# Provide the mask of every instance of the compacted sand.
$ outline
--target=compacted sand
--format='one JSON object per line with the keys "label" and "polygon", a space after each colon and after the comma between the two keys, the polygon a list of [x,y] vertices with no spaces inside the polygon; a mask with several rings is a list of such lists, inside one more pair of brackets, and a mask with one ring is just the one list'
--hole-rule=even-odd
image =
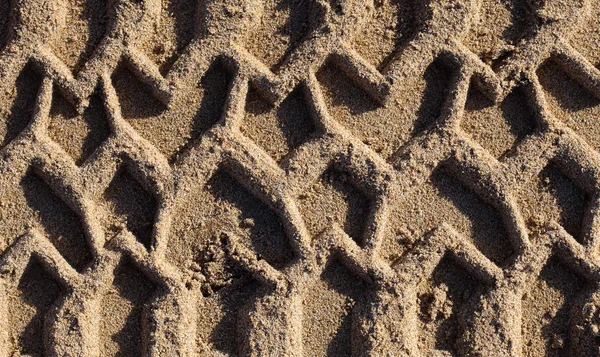
{"label": "compacted sand", "polygon": [[8,356],[508,356],[600,356],[600,4],[587,0],[0,0],[0,357]]}

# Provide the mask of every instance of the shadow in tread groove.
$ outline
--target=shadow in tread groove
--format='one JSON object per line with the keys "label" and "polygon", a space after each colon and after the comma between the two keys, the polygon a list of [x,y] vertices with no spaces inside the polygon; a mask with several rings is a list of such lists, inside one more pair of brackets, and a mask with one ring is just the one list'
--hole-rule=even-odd
{"label": "shadow in tread groove", "polygon": [[0,4],[0,14],[3,14],[0,17],[0,50],[4,50],[6,44],[8,39],[8,31],[10,19],[10,5],[11,1],[2,1]]}
{"label": "shadow in tread groove", "polygon": [[335,259],[328,263],[321,275],[321,279],[310,289],[304,299],[303,326],[304,326],[303,337],[305,346],[310,346],[310,354],[321,356],[351,356],[353,347],[352,328],[355,304],[364,304],[365,292],[369,290],[366,285],[349,271],[342,263]]}
{"label": "shadow in tread groove", "polygon": [[255,280],[244,277],[239,278],[234,278],[230,284],[209,297],[199,306],[199,339],[204,343],[214,346],[215,349],[229,355],[235,356],[240,347],[237,342],[240,330],[246,327],[239,324],[239,317],[241,313],[245,313],[245,308],[249,306],[257,297],[255,292],[258,288],[258,284]]}
{"label": "shadow in tread groove", "polygon": [[308,191],[299,196],[299,208],[310,232],[314,237],[335,223],[339,224],[344,230],[360,247],[363,243],[363,235],[370,210],[370,199],[352,183],[351,175],[333,168],[328,168]]}
{"label": "shadow in tread groove", "polygon": [[585,212],[588,207],[589,197],[587,193],[576,185],[575,183],[560,171],[561,170],[551,163],[539,173],[540,180],[538,186],[539,190],[549,193],[554,199],[554,204],[545,207],[551,207],[559,212],[558,219],[558,223],[562,225],[564,229],[576,239],[580,238]]}
{"label": "shadow in tread groove", "polygon": [[[268,0],[264,2],[263,14],[260,23],[253,27],[253,31],[248,36],[256,40],[250,41],[246,44],[248,51],[256,56],[272,70],[276,70],[284,63],[286,59],[304,38],[307,32],[308,28],[311,1],[301,0],[284,0],[280,1]],[[273,40],[274,33],[278,36],[278,40]]]}
{"label": "shadow in tread groove", "polygon": [[14,86],[16,95],[15,94],[11,109],[3,108],[3,111],[8,110],[7,116],[0,121],[0,136],[2,136],[2,140],[0,143],[0,149],[9,143],[23,131],[32,120],[37,96],[42,82],[42,78],[37,72],[32,64],[28,64],[23,69],[19,75]]}
{"label": "shadow in tread groove", "polygon": [[160,66],[160,70],[163,75],[166,75],[173,65],[178,59],[192,40],[196,32],[196,23],[198,2],[194,1],[180,0],[168,0],[167,10],[169,13],[174,15],[175,29],[175,47],[173,53],[168,54],[164,62]]}
{"label": "shadow in tread groove", "polygon": [[345,118],[335,118],[343,124],[348,125],[353,120],[352,116],[375,110],[381,106],[371,98],[372,97],[361,88],[347,75],[330,60],[317,73],[317,80],[321,83],[326,94],[332,99],[331,104],[334,106],[344,106],[349,108],[349,115]]}
{"label": "shadow in tread groove", "polygon": [[389,1],[375,1],[375,10],[373,14],[373,18],[365,28],[357,35],[353,41],[353,46],[357,52],[380,70],[384,70],[398,55],[409,40],[413,38],[418,28],[414,16],[414,0],[393,0]]}
{"label": "shadow in tread groove", "polygon": [[41,357],[45,356],[44,337],[44,324],[46,314],[61,293],[61,287],[43,268],[39,262],[33,257],[24,272],[19,283],[17,293],[11,297],[12,302],[9,309],[10,313],[10,329],[13,340],[16,341],[16,350],[21,354],[33,357]]}
{"label": "shadow in tread groove", "polygon": [[414,123],[412,135],[417,135],[431,127],[440,117],[443,106],[449,95],[450,86],[454,77],[455,69],[451,66],[442,58],[438,58],[428,66],[424,73],[425,89],[422,95],[421,104],[417,113],[417,117]]}
{"label": "shadow in tread groove", "polygon": [[537,72],[541,84],[556,100],[560,107],[570,112],[574,112],[600,105],[600,99],[595,97],[568,74],[557,64],[550,60],[548,60],[541,65]]}
{"label": "shadow in tread groove", "polygon": [[92,259],[91,251],[90,251],[82,225],[80,217],[72,211],[62,199],[57,196],[44,180],[40,177],[30,168],[20,183],[28,205],[33,211],[51,242],[52,242],[63,257],[76,269],[81,272]]}
{"label": "shadow in tread groove", "polygon": [[273,107],[260,98],[259,94],[252,90],[249,91],[246,107],[246,116],[240,129],[244,135],[251,139],[271,156],[275,161],[280,162],[289,154],[304,143],[316,129],[311,114],[308,109],[305,96],[301,87],[297,87],[277,107]]}
{"label": "shadow in tread groove", "polygon": [[281,268],[294,257],[287,235],[279,217],[265,204],[257,198],[244,187],[232,176],[222,169],[214,174],[207,184],[209,192],[219,201],[224,202],[233,210],[232,214],[237,214],[237,222],[229,222],[233,224],[237,223],[237,227],[231,227],[237,234],[241,234],[248,243],[257,254],[259,258],[265,260],[276,268]]}
{"label": "shadow in tread groove", "polygon": [[83,164],[88,157],[108,138],[111,132],[105,107],[99,90],[97,90],[91,98],[90,103],[82,115],[78,114],[72,106],[60,94],[55,87],[52,106],[50,123],[48,129],[49,136],[63,148],[75,161],[77,165]]}
{"label": "shadow in tread groove", "polygon": [[[508,240],[508,235],[501,216],[499,212],[481,198],[452,174],[448,169],[442,167],[435,170],[431,176],[431,181],[433,185],[437,190],[440,197],[447,200],[464,215],[468,218],[471,226],[473,242],[478,249],[491,260],[496,263],[500,264],[505,261],[513,252]],[[430,207],[434,209],[437,207]]]}
{"label": "shadow in tread groove", "polygon": [[145,315],[144,310],[153,294],[156,290],[156,286],[142,273],[136,268],[128,257],[124,257],[116,268],[112,287],[104,297],[102,302],[101,343],[102,348],[101,356],[134,357],[146,355],[143,342],[144,327],[148,324],[144,321]]}
{"label": "shadow in tread groove", "polygon": [[419,342],[421,352],[427,355],[425,346],[430,346],[437,350],[445,351],[451,356],[460,356],[455,346],[460,333],[460,324],[458,317],[461,308],[475,296],[478,288],[478,282],[448,256],[445,256],[440,262],[428,279],[419,286],[419,319],[422,330]]}
{"label": "shadow in tread groove", "polygon": [[548,104],[549,111],[559,120],[564,124],[571,128],[589,144],[597,150],[600,149],[600,129],[597,118],[600,117],[600,99],[595,97],[593,94],[581,85],[559,65],[552,61],[546,61],[537,72],[541,84],[545,92]]}
{"label": "shadow in tread groove", "polygon": [[107,12],[110,2],[109,0],[61,0],[69,3],[66,18],[66,23],[61,35],[49,44],[54,54],[57,56],[76,74],[82,70],[88,60],[97,49],[106,31],[108,21]]}
{"label": "shadow in tread groove", "polygon": [[191,122],[190,128],[183,135],[188,138],[187,142],[174,153],[170,159],[171,162],[175,162],[180,155],[194,146],[203,133],[209,129],[222,118],[226,101],[229,95],[231,85],[233,77],[229,71],[224,65],[220,59],[217,59],[209,68],[200,81],[200,85],[203,91],[202,99],[198,109]]}
{"label": "shadow in tread groove", "polygon": [[142,81],[129,69],[127,64],[121,62],[112,75],[112,81],[118,96],[123,118],[129,119],[132,126],[137,129],[143,134],[144,133],[142,119],[158,116],[166,110],[166,106],[156,99],[150,86]]}
{"label": "shadow in tread groove", "polygon": [[153,232],[155,217],[158,208],[158,204],[154,196],[146,190],[140,182],[132,175],[128,171],[127,167],[122,167],[117,173],[109,186],[104,193],[104,198],[111,207],[113,212],[117,215],[116,219],[122,222],[135,237],[141,243],[148,249],[152,246]]}
{"label": "shadow in tread groove", "polygon": [[519,190],[518,203],[527,221],[533,224],[541,219],[546,222],[554,221],[561,225],[565,230],[577,240],[582,238],[583,221],[590,208],[588,204],[592,197],[559,169],[558,163],[550,162],[541,172]]}
{"label": "shadow in tread groove", "polygon": [[465,112],[460,125],[473,139],[487,150],[495,157],[500,160],[513,153],[524,138],[535,130],[535,121],[532,111],[527,103],[526,95],[521,87],[516,87],[499,105],[495,104],[471,83],[465,108]]}
{"label": "shadow in tread groove", "polygon": [[537,281],[524,296],[522,303],[523,313],[522,334],[530,338],[523,341],[524,350],[523,357],[543,356],[548,357],[570,356],[570,348],[569,339],[573,304],[585,285],[585,281],[556,259],[552,257],[543,268]]}

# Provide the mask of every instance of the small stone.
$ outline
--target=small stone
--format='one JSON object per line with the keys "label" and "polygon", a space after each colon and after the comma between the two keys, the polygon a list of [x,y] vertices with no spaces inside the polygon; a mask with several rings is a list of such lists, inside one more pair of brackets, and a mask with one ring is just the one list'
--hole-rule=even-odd
{"label": "small stone", "polygon": [[240,226],[243,228],[250,228],[255,226],[255,223],[253,219],[251,218],[246,218],[242,221]]}
{"label": "small stone", "polygon": [[200,272],[202,270],[200,265],[196,262],[192,262],[190,265],[190,269],[195,272]]}
{"label": "small stone", "polygon": [[197,281],[201,282],[205,282],[206,280],[205,276],[202,273],[196,272],[192,274],[192,278]]}
{"label": "small stone", "polygon": [[589,304],[587,304],[583,307],[582,312],[586,319],[591,319],[597,310],[595,305]]}
{"label": "small stone", "polygon": [[563,336],[561,335],[556,334],[552,336],[552,340],[551,347],[554,349],[561,349],[564,347],[564,343],[565,341]]}

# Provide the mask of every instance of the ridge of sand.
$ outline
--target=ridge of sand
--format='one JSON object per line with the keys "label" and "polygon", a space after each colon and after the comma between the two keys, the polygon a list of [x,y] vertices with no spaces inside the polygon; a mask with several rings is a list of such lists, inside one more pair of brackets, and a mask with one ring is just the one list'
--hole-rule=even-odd
{"label": "ridge of sand", "polygon": [[600,4],[590,0],[279,0],[64,0],[15,0],[0,2],[0,356],[594,356],[599,354],[600,292],[599,230],[600,140]]}

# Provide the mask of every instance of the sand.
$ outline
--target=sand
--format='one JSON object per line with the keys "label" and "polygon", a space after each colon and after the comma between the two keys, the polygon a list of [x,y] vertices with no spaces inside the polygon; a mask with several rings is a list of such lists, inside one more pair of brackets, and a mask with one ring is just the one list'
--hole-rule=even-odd
{"label": "sand", "polygon": [[600,356],[600,4],[591,0],[1,0],[0,5],[0,357],[197,356]]}

